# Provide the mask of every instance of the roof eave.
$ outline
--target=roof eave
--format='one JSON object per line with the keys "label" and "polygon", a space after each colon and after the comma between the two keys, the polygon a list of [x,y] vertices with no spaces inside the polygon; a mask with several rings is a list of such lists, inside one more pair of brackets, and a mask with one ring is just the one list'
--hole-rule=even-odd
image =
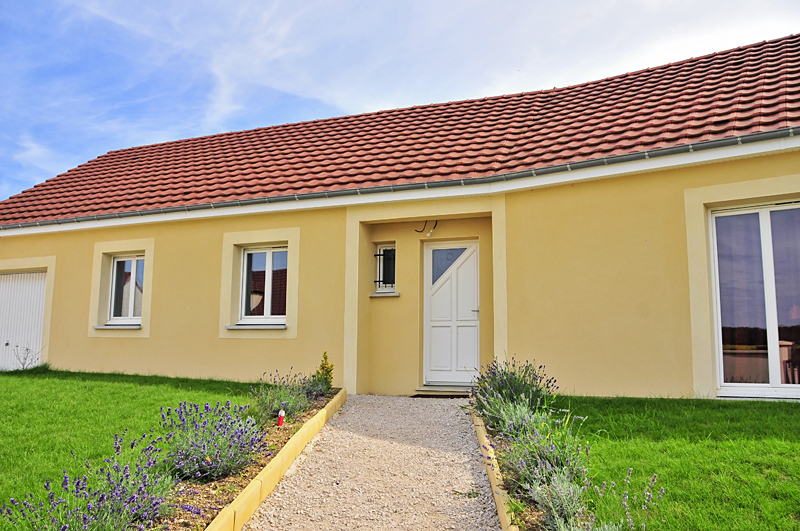
{"label": "roof eave", "polygon": [[[5,231],[20,229],[42,228],[68,224],[115,220],[129,218],[222,209],[280,203],[344,198],[348,196],[378,195],[445,188],[493,184],[546,176],[568,172],[577,172],[599,167],[705,151],[800,136],[800,127],[789,127],[774,130],[688,144],[564,164],[534,168],[515,172],[463,179],[458,179],[355,188],[338,190],[246,199],[144,210],[102,214],[59,219],[6,224],[0,225],[0,230]],[[675,163],[676,167],[684,163]]]}

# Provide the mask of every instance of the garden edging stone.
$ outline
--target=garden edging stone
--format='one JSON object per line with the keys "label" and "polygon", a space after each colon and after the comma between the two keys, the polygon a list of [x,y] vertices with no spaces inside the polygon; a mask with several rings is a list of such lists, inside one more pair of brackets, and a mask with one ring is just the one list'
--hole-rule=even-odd
{"label": "garden edging stone", "polygon": [[207,527],[205,531],[240,531],[244,525],[256,511],[263,500],[270,494],[299,454],[332,416],[339,410],[346,400],[346,390],[342,389],[330,402],[311,419],[304,423],[298,432],[294,434],[278,453],[233,501],[219,513]]}
{"label": "garden edging stone", "polygon": [[506,509],[506,503],[509,497],[506,491],[501,487],[502,483],[502,479],[498,467],[493,463],[496,463],[496,457],[488,437],[483,420],[472,411],[471,414],[483,460],[491,486],[494,500],[496,505],[499,520],[503,531],[520,531],[516,525],[512,525]]}

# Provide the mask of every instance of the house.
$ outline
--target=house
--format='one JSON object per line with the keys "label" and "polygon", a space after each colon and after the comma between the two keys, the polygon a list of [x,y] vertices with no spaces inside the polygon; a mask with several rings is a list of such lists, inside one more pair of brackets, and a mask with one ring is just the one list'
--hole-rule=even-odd
{"label": "house", "polygon": [[567,88],[377,112],[223,134],[112,151],[0,203],[0,357],[8,368],[13,362],[12,350],[26,348],[58,368],[252,380],[266,371],[313,371],[325,350],[335,365],[335,384],[357,393],[406,394],[464,389],[475,375],[475,367],[506,356],[542,362],[564,391],[595,395],[800,397],[800,35],[788,37]]}

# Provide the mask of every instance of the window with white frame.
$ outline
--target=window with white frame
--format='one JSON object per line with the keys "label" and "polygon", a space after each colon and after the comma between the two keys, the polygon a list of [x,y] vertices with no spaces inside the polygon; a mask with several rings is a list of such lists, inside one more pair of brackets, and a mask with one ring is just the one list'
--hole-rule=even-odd
{"label": "window with white frame", "polygon": [[263,248],[261,249],[244,249],[242,264],[242,281],[240,309],[240,324],[286,324],[287,266],[288,251],[284,248]]}
{"label": "window with white frame", "polygon": [[108,324],[131,325],[141,325],[143,293],[144,289],[144,256],[118,256],[113,258],[112,265],[109,317]]}
{"label": "window with white frame", "polygon": [[395,292],[395,265],[396,249],[394,244],[378,244],[375,255],[377,268],[375,284],[377,293],[390,293]]}
{"label": "window with white frame", "polygon": [[758,386],[763,387],[790,387],[800,385],[800,205],[792,204],[714,212],[712,216],[714,234],[716,287],[718,352],[720,385],[724,387]]}

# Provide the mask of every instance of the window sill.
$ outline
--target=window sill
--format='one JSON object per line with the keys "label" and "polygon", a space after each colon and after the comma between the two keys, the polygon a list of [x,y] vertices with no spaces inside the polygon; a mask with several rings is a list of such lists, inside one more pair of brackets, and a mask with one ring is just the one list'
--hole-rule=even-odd
{"label": "window sill", "polygon": [[397,297],[401,296],[399,292],[374,292],[369,295],[370,298]]}
{"label": "window sill", "polygon": [[93,329],[98,330],[138,330],[142,328],[141,324],[132,324],[128,325],[120,324],[108,324],[106,325],[98,326],[94,326]]}
{"label": "window sill", "polygon": [[287,329],[286,324],[239,324],[231,326],[226,326],[226,330],[283,330]]}
{"label": "window sill", "polygon": [[769,399],[795,399],[800,398],[800,385],[784,384],[780,386],[772,386],[769,384],[730,384],[725,386],[721,386],[717,393],[717,398],[730,398],[734,399],[738,398]]}

